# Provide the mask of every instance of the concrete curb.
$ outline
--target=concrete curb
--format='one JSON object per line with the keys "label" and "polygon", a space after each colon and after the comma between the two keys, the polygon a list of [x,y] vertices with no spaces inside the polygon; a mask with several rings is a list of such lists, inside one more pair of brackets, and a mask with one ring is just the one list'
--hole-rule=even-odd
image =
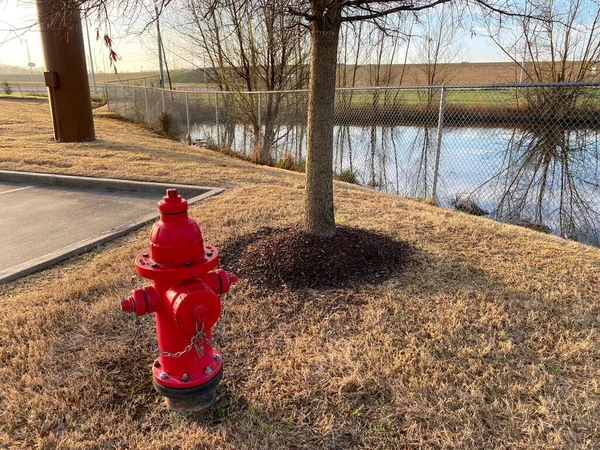
{"label": "concrete curb", "polygon": [[[180,194],[192,205],[205,199],[222,193],[225,189],[211,187],[175,184],[157,183],[101,178],[84,177],[0,170],[0,181],[58,187],[66,187],[124,192],[130,192],[156,195],[162,197],[168,188],[177,188]],[[104,233],[76,243],[13,267],[0,271],[0,284],[6,283],[49,267],[68,258],[81,254],[142,227],[158,218],[158,210]]]}

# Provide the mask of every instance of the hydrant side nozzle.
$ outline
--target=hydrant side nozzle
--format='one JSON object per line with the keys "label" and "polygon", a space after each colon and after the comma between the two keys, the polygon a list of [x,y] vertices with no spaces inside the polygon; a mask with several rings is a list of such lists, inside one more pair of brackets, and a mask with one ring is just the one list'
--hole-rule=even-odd
{"label": "hydrant side nozzle", "polygon": [[230,287],[234,283],[238,281],[237,276],[222,269],[217,269],[208,273],[205,279],[208,285],[213,292],[218,295],[224,294],[228,292]]}
{"label": "hydrant side nozzle", "polygon": [[155,312],[157,305],[160,300],[160,297],[153,286],[148,286],[141,288],[137,288],[131,291],[131,295],[121,303],[121,309],[124,311],[133,311],[138,316],[143,316],[143,315]]}
{"label": "hydrant side nozzle", "polygon": [[127,299],[122,301],[120,306],[121,310],[126,312],[130,312],[134,311],[134,301],[132,296],[129,296]]}

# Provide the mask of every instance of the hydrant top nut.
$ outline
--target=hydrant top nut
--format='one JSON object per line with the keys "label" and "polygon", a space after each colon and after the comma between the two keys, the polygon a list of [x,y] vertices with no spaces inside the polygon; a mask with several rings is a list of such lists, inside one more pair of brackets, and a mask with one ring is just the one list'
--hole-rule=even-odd
{"label": "hydrant top nut", "polygon": [[181,213],[187,211],[188,207],[188,202],[179,195],[177,189],[168,189],[167,194],[163,198],[158,204],[158,209],[161,213],[168,214],[176,214]]}

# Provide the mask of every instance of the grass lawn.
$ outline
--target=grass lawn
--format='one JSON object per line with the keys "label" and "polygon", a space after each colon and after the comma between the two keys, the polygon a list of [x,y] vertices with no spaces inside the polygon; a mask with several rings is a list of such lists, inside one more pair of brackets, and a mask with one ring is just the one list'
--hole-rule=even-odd
{"label": "grass lawn", "polygon": [[[313,448],[600,448],[600,249],[342,183],[335,183],[336,214],[339,224],[367,228],[408,243],[415,249],[412,264],[388,281],[349,288],[301,292],[284,289],[264,296],[246,280],[239,280],[226,306],[225,335],[219,344],[224,356],[224,376],[214,408],[204,414],[184,415],[169,411],[152,388],[150,366],[156,354],[153,317],[143,317],[139,326],[118,307],[131,288],[146,282],[135,275],[133,257],[146,247],[150,226],[55,267],[0,288],[0,448],[78,449]],[[219,246],[264,227],[286,227],[302,222],[303,175],[272,168],[259,167],[206,150],[185,146],[138,125],[114,118],[105,108],[95,110],[96,142],[61,145],[53,142],[48,103],[0,99],[0,168],[5,169],[210,185],[228,188],[224,193],[192,207],[189,214],[200,223],[206,241]]]}
{"label": "grass lawn", "polygon": [[[470,106],[475,107],[483,105],[488,106],[494,105],[499,106],[511,107],[517,104],[516,96],[514,90],[510,89],[481,89],[479,90],[461,89],[449,87],[447,91],[446,104],[451,105]],[[381,106],[400,105],[418,107],[426,106],[428,97],[428,89],[424,86],[422,89],[414,90],[380,90],[377,99],[377,104]],[[351,93],[347,91],[340,98],[347,102],[351,95],[353,106],[369,106],[373,105],[374,95],[374,91],[360,91]],[[439,103],[440,89],[434,89],[431,94],[433,98],[432,103],[438,107]]]}
{"label": "grass lawn", "polygon": [[[491,108],[497,110],[504,108],[510,109],[519,107],[523,108],[528,105],[528,99],[535,98],[535,87],[520,92],[512,88],[482,89],[467,89],[448,86],[446,93],[446,106],[464,107],[476,109],[485,108]],[[381,90],[377,99],[377,106],[388,106],[423,107],[427,106],[428,96],[427,87],[417,90]],[[369,107],[373,105],[374,97],[374,91],[359,91],[351,94],[347,91],[338,101],[347,103],[351,100],[352,107]],[[600,88],[586,88],[585,94],[580,96],[577,106],[598,109],[600,105]],[[432,98],[431,102],[437,109],[439,105],[440,89],[434,89],[431,94]],[[557,93],[556,100],[557,105],[565,100]],[[567,87],[557,92],[569,92]]]}

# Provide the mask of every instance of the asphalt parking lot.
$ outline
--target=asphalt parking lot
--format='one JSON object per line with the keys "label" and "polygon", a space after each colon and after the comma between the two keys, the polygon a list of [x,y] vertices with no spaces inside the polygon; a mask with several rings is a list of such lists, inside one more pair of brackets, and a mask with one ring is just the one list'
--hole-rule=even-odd
{"label": "asphalt parking lot", "polygon": [[98,236],[111,232],[156,211],[156,205],[162,196],[130,192],[117,192],[84,188],[71,188],[13,183],[0,181],[0,275],[8,270],[46,257]]}

